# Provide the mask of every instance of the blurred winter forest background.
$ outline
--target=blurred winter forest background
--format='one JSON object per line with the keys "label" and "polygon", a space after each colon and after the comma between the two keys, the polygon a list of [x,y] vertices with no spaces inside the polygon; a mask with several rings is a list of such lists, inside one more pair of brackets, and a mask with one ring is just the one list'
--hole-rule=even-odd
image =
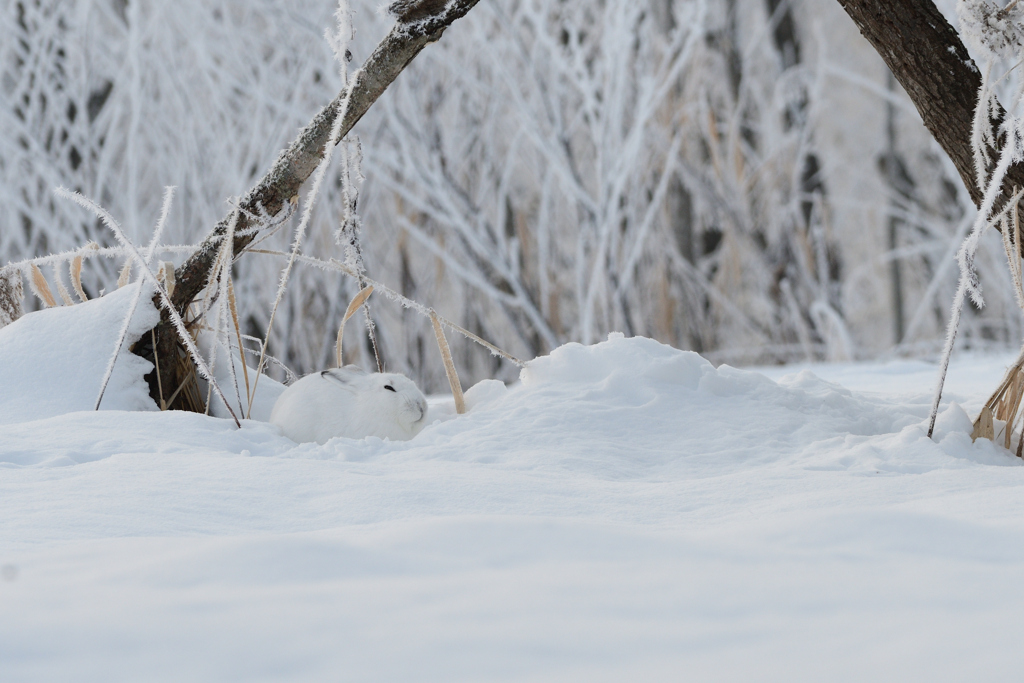
{"label": "blurred winter forest background", "polygon": [[[953,168],[885,67],[835,0],[484,0],[417,58],[354,130],[362,143],[361,240],[368,274],[525,359],[568,341],[596,342],[612,330],[649,337],[735,365],[814,359],[852,359],[938,351],[957,276],[954,255],[975,211]],[[266,171],[280,151],[342,85],[326,31],[333,27],[336,2],[318,0],[0,0],[0,264],[114,239],[94,218],[52,192],[60,184],[96,199],[120,220],[137,244],[149,240],[167,184],[178,188],[164,243],[195,244]],[[268,349],[300,374],[331,365],[338,323],[357,285],[343,276],[299,265],[293,273]],[[977,257],[988,306],[965,314],[958,342],[966,347],[1017,346],[1024,332],[998,235],[989,233]],[[376,297],[372,310],[387,368],[408,373],[430,392],[447,386],[429,319]],[[276,292],[281,259],[249,253],[235,265],[235,284],[244,331],[262,338]],[[303,251],[324,259],[344,256],[334,237],[343,211],[338,168],[320,196]],[[353,68],[362,62],[391,23],[372,0],[354,0]],[[464,381],[514,377],[518,369],[459,339],[450,340]],[[88,261],[83,282],[90,295],[115,287],[121,262],[98,258]],[[372,366],[366,342],[349,342],[345,360]],[[295,217],[264,245],[287,250]],[[170,249],[160,258],[182,260],[184,253]],[[954,21],[952,0],[937,4]]]}

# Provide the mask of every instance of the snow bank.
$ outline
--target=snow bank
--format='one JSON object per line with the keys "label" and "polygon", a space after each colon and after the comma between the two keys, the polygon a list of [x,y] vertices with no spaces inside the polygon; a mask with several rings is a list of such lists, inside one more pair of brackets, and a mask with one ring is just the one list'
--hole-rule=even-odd
{"label": "snow bank", "polygon": [[[76,411],[93,410],[109,360],[114,353],[118,335],[138,286],[133,284],[119,289],[103,297],[77,305],[51,308],[29,314],[0,330],[0,425],[52,417]],[[146,288],[130,323],[125,346],[120,351],[101,406],[102,410],[156,410],[143,376],[152,370],[152,364],[130,353],[128,349],[141,335],[159,322],[159,314],[151,302],[152,291]]]}
{"label": "snow bank", "polygon": [[[522,467],[547,465],[607,477],[709,476],[772,463],[789,463],[807,469],[842,469],[866,472],[913,471],[962,467],[971,462],[1016,466],[1020,462],[989,441],[970,442],[971,421],[957,404],[947,406],[939,422],[934,441],[926,437],[927,400],[910,404],[854,393],[805,370],[776,382],[759,373],[723,366],[716,368],[696,353],[677,350],[650,339],[611,335],[608,341],[591,346],[569,343],[527,364],[519,384],[504,392],[499,383],[487,382],[467,391],[468,415],[427,429],[406,448],[414,452],[428,446],[439,450],[444,458],[513,462]],[[346,458],[366,457],[368,444],[336,443],[327,445]],[[480,441],[487,447],[456,449],[452,445]],[[552,461],[552,451],[562,456]]]}
{"label": "snow bank", "polygon": [[[484,381],[467,391],[468,414],[436,420],[409,442],[335,439],[324,445],[292,443],[270,425],[175,412],[73,413],[0,429],[0,680],[268,680],[355,681],[608,680],[1011,680],[1023,668],[1021,612],[1024,608],[1024,466],[989,440],[970,441],[970,418],[958,404],[946,405],[933,442],[923,435],[934,375],[918,367],[844,366],[842,373],[859,379],[862,392],[820,378],[829,368],[779,372],[777,381],[646,340],[615,337],[594,346],[566,345],[528,364],[516,386]],[[958,377],[988,389],[1001,379],[1000,363],[974,361],[953,367],[949,395],[970,406],[985,398],[981,391],[962,391]]]}

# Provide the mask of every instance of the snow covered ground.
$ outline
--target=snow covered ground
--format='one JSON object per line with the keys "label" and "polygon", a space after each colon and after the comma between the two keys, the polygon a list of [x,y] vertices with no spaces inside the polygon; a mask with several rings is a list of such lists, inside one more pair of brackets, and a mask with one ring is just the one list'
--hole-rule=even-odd
{"label": "snow covered ground", "polygon": [[[935,442],[923,434],[936,366],[920,361],[746,370],[715,368],[697,356],[642,339],[613,338],[591,347],[569,345],[532,362],[518,385],[480,384],[470,393],[471,412],[456,418],[439,402],[438,420],[409,442],[334,440],[324,446],[293,444],[269,425],[179,413],[91,411],[86,407],[26,422],[23,411],[35,401],[51,407],[52,380],[0,386],[0,681],[906,681],[1017,680],[1024,663],[1024,466],[989,441],[970,442],[970,419],[952,400],[975,412],[1013,355],[955,358]],[[35,314],[0,331],[0,350],[14,348]],[[15,376],[13,365],[35,362],[10,352],[0,357],[0,378]],[[59,310],[61,315],[108,305],[100,302]],[[80,399],[91,406],[96,394],[87,382]],[[95,342],[109,356],[111,340]]]}

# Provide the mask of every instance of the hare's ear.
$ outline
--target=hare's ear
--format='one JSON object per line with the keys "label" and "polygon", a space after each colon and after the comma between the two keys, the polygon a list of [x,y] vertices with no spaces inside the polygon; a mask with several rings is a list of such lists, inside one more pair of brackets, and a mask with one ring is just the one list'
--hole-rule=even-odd
{"label": "hare's ear", "polygon": [[361,369],[355,366],[349,366],[323,371],[320,374],[322,378],[333,381],[342,385],[351,390],[355,390],[353,383],[356,378],[367,373]]}

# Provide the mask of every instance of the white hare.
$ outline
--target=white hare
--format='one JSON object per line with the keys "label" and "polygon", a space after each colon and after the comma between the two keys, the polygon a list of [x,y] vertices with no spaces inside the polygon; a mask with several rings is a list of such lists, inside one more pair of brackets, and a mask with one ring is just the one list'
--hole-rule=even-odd
{"label": "white hare", "polygon": [[284,435],[297,442],[316,442],[322,444],[335,437],[362,438],[368,436],[408,441],[424,427],[427,410],[426,399],[412,380],[403,375],[394,373],[368,373],[357,366],[349,366],[307,375],[287,388],[275,402],[269,421],[278,426]]}

